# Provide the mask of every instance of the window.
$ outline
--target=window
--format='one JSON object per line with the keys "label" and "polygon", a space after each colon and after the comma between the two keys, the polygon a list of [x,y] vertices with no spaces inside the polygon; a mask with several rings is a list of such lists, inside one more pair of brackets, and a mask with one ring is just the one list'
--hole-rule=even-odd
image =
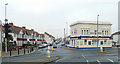
{"label": "window", "polygon": [[104,35],[104,31],[102,31],[102,35]]}
{"label": "window", "polygon": [[84,42],[84,45],[87,45],[87,42]]}
{"label": "window", "polygon": [[97,40],[94,41],[97,43]]}
{"label": "window", "polygon": [[85,42],[87,42],[86,38],[84,41]]}
{"label": "window", "polygon": [[106,36],[106,32],[105,30],[105,34]]}
{"label": "window", "polygon": [[103,41],[101,41],[101,45],[103,45]]}
{"label": "window", "polygon": [[87,40],[85,39],[84,41],[84,45],[87,45]]}
{"label": "window", "polygon": [[107,40],[104,40],[104,42],[107,42]]}
{"label": "window", "polygon": [[86,30],[84,30],[84,36],[86,34]]}
{"label": "window", "polygon": [[95,39],[92,40],[92,45],[96,45],[97,44],[97,40]]}
{"label": "window", "polygon": [[95,40],[92,40],[92,45],[96,44],[95,43]]}
{"label": "window", "polygon": [[73,35],[73,32],[70,33]]}
{"label": "window", "polygon": [[88,29],[87,31],[87,36],[88,34]]}
{"label": "window", "polygon": [[79,41],[77,41],[77,45],[79,45]]}
{"label": "window", "polygon": [[82,36],[83,34],[83,29],[82,31]]}
{"label": "window", "polygon": [[75,46],[75,39],[73,45]]}
{"label": "window", "polygon": [[88,45],[91,45],[91,41],[88,41]]}
{"label": "window", "polygon": [[94,33],[95,33],[96,36],[97,34],[97,30],[96,29]]}
{"label": "window", "polygon": [[107,34],[108,36],[108,32],[107,30]]}
{"label": "window", "polygon": [[106,45],[107,44],[107,40],[104,40],[104,44]]}

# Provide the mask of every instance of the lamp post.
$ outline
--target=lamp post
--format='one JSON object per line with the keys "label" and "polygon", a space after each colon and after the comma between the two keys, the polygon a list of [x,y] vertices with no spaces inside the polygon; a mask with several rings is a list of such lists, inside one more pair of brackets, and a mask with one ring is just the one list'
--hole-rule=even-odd
{"label": "lamp post", "polygon": [[64,29],[64,44],[65,42],[65,27]]}
{"label": "lamp post", "polygon": [[[1,55],[2,51],[2,44],[3,40],[2,37],[3,39],[2,34],[2,29],[0,29],[0,64],[2,63],[2,53]],[[0,28],[2,28],[2,22],[0,20]]]}
{"label": "lamp post", "polygon": [[98,26],[99,14],[97,16],[97,50],[98,48],[98,42],[99,44],[98,39]]}
{"label": "lamp post", "polygon": [[[5,6],[5,24],[7,24],[8,19],[6,18],[7,14],[7,7],[8,3],[6,3]],[[5,50],[7,54],[7,37],[5,37]]]}

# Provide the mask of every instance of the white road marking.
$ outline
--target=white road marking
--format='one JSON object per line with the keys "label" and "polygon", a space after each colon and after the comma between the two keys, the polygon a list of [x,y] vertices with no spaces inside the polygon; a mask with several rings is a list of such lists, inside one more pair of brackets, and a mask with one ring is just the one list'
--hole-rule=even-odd
{"label": "white road marking", "polygon": [[54,62],[57,62],[61,60],[61,59],[58,60]]}
{"label": "white road marking", "polygon": [[89,64],[88,61],[84,55],[82,55],[85,60],[86,60],[87,64]]}
{"label": "white road marking", "polygon": [[99,60],[96,61],[100,64],[101,64]]}
{"label": "white road marking", "polygon": [[86,60],[87,62],[88,64],[88,60]]}
{"label": "white road marking", "polygon": [[84,59],[86,59],[85,56],[82,55]]}
{"label": "white road marking", "polygon": [[114,61],[108,58],[107,58],[109,61],[114,62]]}

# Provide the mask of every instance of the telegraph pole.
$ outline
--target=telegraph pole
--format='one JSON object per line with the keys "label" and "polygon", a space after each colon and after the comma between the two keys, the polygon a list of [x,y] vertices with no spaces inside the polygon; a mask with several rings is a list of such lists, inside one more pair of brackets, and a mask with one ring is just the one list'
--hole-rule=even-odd
{"label": "telegraph pole", "polygon": [[97,50],[98,48],[98,42],[99,44],[98,39],[98,21],[99,15],[97,15]]}

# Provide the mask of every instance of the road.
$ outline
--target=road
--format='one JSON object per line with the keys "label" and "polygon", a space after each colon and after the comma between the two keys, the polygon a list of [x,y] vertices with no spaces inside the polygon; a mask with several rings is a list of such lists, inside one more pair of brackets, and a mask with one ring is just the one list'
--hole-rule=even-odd
{"label": "road", "polygon": [[[51,51],[51,56],[58,56],[61,58],[58,60],[54,62],[84,62],[84,64],[91,64],[91,62],[94,62],[96,64],[103,64],[103,62],[106,64],[105,62],[107,62],[109,64],[118,64],[114,62],[118,62],[118,49],[116,48],[104,50],[106,51],[101,53],[100,51],[96,50],[85,50],[75,49],[71,49],[63,47],[61,47],[58,43],[57,47],[58,45],[58,48],[54,48],[54,51]],[[39,49],[36,53],[28,55],[17,57],[7,58],[3,58],[3,62],[6,62],[19,60],[30,59],[31,57],[31,59],[43,57],[46,57],[46,48],[44,48],[42,52],[42,49]]]}

